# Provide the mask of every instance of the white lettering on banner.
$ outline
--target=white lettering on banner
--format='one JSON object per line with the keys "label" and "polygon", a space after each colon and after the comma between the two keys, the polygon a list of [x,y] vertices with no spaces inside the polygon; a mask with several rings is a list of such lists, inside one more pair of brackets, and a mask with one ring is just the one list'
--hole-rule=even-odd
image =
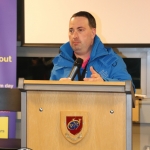
{"label": "white lettering on banner", "polygon": [[4,85],[2,84],[0,84],[0,88],[4,88]]}
{"label": "white lettering on banner", "polygon": [[3,62],[12,62],[12,57],[11,56],[5,57],[1,57],[0,55],[0,63]]}
{"label": "white lettering on banner", "polygon": [[13,88],[13,85],[9,84],[5,84],[5,88]]}
{"label": "white lettering on banner", "polygon": [[10,113],[12,112],[9,111],[0,111],[2,113],[7,113],[5,112]]}

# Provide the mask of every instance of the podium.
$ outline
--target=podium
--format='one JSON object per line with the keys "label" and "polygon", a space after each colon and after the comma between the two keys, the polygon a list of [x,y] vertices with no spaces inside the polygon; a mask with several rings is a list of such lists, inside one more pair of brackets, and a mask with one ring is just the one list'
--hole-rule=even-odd
{"label": "podium", "polygon": [[131,83],[130,81],[122,82],[94,82],[72,81],[63,81],[29,80],[25,80],[20,77],[18,87],[21,91],[21,147],[26,147],[35,150],[47,150],[85,150],[83,149],[92,150],[132,150],[132,108],[134,105],[134,95]]}

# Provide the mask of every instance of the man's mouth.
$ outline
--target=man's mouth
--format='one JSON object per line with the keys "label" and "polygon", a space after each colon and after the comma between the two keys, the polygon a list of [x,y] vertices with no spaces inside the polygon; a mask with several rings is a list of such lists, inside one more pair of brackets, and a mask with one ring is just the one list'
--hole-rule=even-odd
{"label": "man's mouth", "polygon": [[75,45],[81,43],[78,41],[74,41],[73,44]]}

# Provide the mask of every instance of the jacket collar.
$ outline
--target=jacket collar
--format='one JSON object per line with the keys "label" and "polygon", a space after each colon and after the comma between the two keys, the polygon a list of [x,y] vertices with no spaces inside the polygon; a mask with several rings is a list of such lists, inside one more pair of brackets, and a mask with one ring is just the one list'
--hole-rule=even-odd
{"label": "jacket collar", "polygon": [[90,60],[92,61],[94,59],[101,56],[107,55],[108,53],[107,49],[106,49],[98,36],[96,35],[94,39],[94,41],[93,48],[92,48]]}

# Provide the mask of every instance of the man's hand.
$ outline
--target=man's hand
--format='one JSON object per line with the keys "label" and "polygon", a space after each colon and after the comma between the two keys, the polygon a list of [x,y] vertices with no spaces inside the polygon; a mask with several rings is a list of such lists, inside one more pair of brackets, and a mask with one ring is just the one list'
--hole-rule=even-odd
{"label": "man's hand", "polygon": [[100,75],[101,74],[99,74],[94,70],[92,66],[91,65],[90,70],[92,74],[91,73],[91,78],[85,78],[82,80],[87,81],[97,81],[104,82],[104,81]]}
{"label": "man's hand", "polygon": [[71,79],[69,78],[62,78],[58,81],[71,81]]}

